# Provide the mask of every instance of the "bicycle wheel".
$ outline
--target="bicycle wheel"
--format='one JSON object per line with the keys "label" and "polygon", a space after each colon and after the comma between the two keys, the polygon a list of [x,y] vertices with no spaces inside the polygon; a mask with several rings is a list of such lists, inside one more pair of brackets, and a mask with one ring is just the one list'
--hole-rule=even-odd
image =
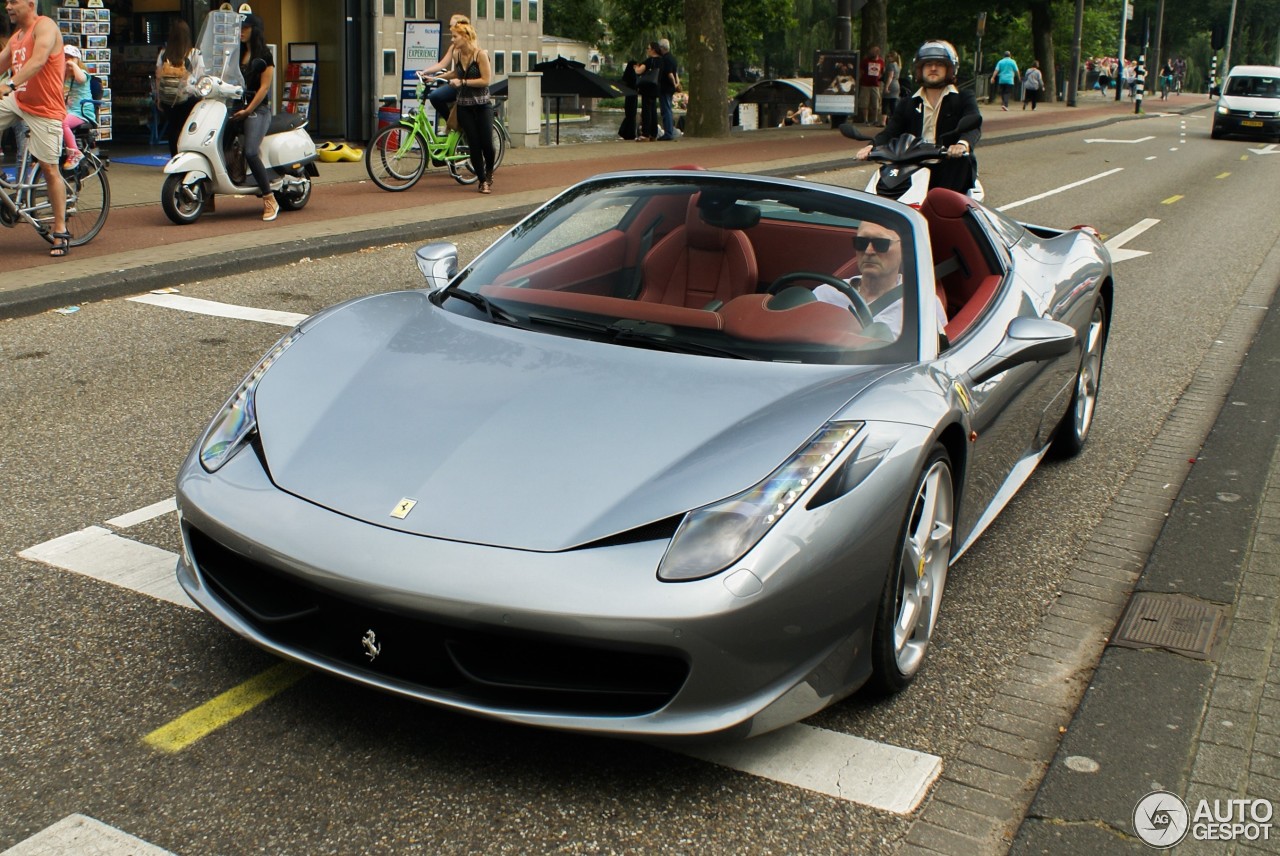
{"label": "bicycle wheel", "polygon": [[67,230],[72,236],[70,243],[72,247],[84,245],[94,238],[103,228],[110,210],[110,189],[105,170],[96,167],[83,176],[78,173],[68,178],[67,218]]}
{"label": "bicycle wheel", "polygon": [[425,140],[413,129],[402,125],[392,125],[382,130],[366,148],[365,165],[370,178],[382,189],[394,192],[406,190],[414,185],[421,177],[426,167],[428,156]]}
{"label": "bicycle wheel", "polygon": [[[476,183],[477,179],[469,158],[469,150],[464,137],[459,137],[456,149],[456,154],[468,156],[466,158],[449,164],[451,175],[461,184],[468,185]],[[494,166],[495,171],[501,166],[505,153],[506,144],[504,136],[495,117],[491,130],[495,155]]]}

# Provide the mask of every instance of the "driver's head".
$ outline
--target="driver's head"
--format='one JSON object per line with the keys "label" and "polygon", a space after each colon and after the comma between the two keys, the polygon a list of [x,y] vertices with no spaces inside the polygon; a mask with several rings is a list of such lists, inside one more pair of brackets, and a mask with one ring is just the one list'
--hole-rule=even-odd
{"label": "driver's head", "polygon": [[902,244],[900,236],[894,231],[885,226],[869,221],[862,221],[853,243],[858,257],[858,268],[864,282],[882,284],[886,287],[896,283],[902,265]]}
{"label": "driver's head", "polygon": [[916,78],[924,88],[942,88],[955,82],[958,64],[958,55],[955,49],[949,42],[940,40],[931,40],[922,44],[917,51],[914,62],[914,69]]}

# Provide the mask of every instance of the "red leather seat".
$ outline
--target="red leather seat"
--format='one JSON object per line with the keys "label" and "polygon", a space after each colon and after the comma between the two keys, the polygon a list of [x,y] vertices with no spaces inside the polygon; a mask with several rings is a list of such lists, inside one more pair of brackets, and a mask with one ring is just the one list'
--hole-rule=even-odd
{"label": "red leather seat", "polygon": [[978,226],[971,211],[971,201],[967,196],[945,188],[935,188],[929,191],[920,209],[929,226],[929,234],[934,264],[951,268],[940,279],[941,290],[945,293],[945,304],[949,321],[946,330],[947,336],[954,341],[968,326],[992,297],[1001,279],[999,270],[994,269],[977,231]]}
{"label": "red leather seat", "polygon": [[757,261],[750,242],[744,232],[710,225],[701,218],[697,205],[699,195],[695,194],[688,203],[685,222],[675,228],[654,245],[643,261],[643,280],[639,300],[701,309],[716,300],[726,303],[735,297],[756,291],[759,285]]}

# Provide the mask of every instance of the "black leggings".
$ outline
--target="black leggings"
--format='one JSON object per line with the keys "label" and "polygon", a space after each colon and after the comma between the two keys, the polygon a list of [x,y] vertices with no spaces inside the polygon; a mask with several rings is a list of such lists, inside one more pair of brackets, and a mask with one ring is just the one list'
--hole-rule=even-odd
{"label": "black leggings", "polygon": [[469,148],[472,170],[481,181],[490,181],[493,175],[496,153],[493,143],[493,105],[490,103],[478,105],[457,105],[457,119],[460,130]]}

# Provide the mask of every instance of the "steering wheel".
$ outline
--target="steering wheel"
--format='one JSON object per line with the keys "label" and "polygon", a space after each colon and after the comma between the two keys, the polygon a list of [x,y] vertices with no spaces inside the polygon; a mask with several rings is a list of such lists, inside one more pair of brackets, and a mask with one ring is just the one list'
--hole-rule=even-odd
{"label": "steering wheel", "polygon": [[816,272],[804,271],[795,271],[778,277],[767,289],[768,295],[775,295],[793,282],[802,281],[816,281],[831,285],[836,288],[851,301],[851,310],[864,329],[873,323],[873,316],[866,301],[849,283],[835,276]]}

